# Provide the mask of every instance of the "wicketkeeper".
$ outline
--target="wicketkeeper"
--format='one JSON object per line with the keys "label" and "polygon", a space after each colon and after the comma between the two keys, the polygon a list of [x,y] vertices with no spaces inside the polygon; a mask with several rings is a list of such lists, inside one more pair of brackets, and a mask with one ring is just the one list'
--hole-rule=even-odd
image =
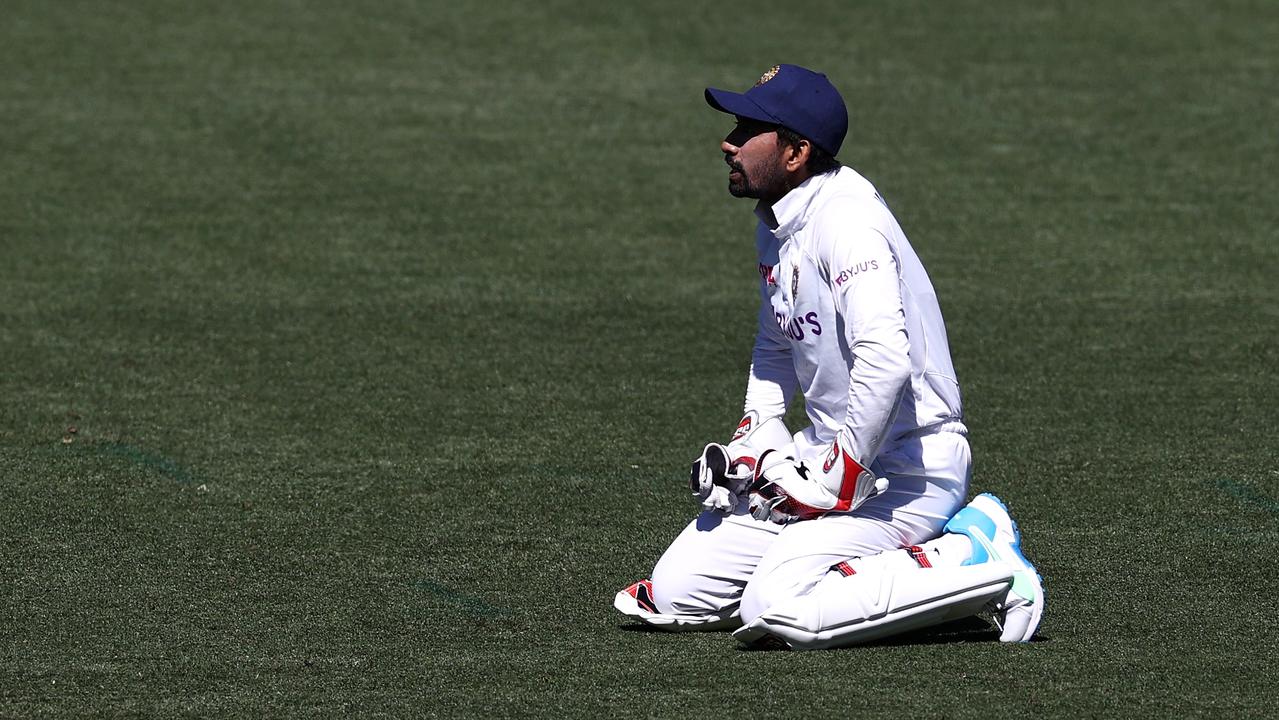
{"label": "wicketkeeper", "polygon": [[[704,96],[713,109],[735,116],[736,126],[722,143],[731,195],[755,199],[761,304],[742,421],[728,444],[709,443],[691,469],[691,491],[704,510],[668,547],[650,577],[618,593],[614,604],[622,612],[658,627],[676,630],[731,629],[743,644],[808,649],[843,646],[974,614],[990,614],[1005,641],[1028,641],[1037,629],[1045,603],[1040,578],[1020,551],[1020,534],[1001,501],[984,493],[965,506],[971,472],[970,448],[943,320],[931,282],[893,214],[871,183],[836,159],[849,123],[843,99],[824,75],[790,64],[771,68],[745,94],[707,88]],[[797,391],[803,395],[808,425],[792,434],[781,419]]]}

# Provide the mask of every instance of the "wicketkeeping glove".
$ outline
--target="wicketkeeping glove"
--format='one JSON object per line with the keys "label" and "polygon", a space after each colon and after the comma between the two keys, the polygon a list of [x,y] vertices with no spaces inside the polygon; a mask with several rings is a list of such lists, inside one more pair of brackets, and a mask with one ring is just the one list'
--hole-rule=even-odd
{"label": "wicketkeeping glove", "polygon": [[756,519],[784,523],[815,518],[831,512],[846,512],[855,509],[887,488],[888,479],[878,479],[847,453],[838,438],[828,451],[820,468],[811,468],[777,452],[767,452],[759,458],[749,496],[750,511]]}
{"label": "wicketkeeping glove", "polygon": [[727,446],[716,443],[709,443],[692,466],[690,477],[690,489],[694,497],[705,509],[731,513],[745,496],[754,478],[757,459],[767,450],[790,446],[792,439],[781,418],[775,417],[761,421],[758,412],[750,411],[745,414],[739,423],[732,439]]}
{"label": "wicketkeeping glove", "polygon": [[695,500],[702,504],[704,508],[730,513],[736,508],[739,497],[744,494],[754,478],[752,467],[742,463],[734,461],[726,447],[717,443],[708,443],[698,459],[693,462],[690,477],[690,489]]}

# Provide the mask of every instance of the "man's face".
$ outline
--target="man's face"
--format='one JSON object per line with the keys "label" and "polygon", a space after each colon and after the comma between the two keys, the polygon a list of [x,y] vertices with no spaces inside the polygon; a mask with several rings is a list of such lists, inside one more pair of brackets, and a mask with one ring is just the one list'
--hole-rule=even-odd
{"label": "man's face", "polygon": [[780,199],[787,189],[786,177],[784,171],[783,148],[778,138],[775,125],[738,116],[736,128],[722,141],[721,148],[725,155],[725,161],[730,167],[728,190],[733,196],[760,199],[770,203]]}

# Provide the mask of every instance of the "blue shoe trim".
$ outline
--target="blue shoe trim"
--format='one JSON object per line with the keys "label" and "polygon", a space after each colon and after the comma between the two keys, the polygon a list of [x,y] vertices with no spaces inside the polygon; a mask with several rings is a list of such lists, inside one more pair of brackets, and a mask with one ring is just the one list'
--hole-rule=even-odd
{"label": "blue shoe trim", "polygon": [[[981,493],[995,502],[1004,512],[1010,516],[1011,525],[1013,536],[1013,541],[1011,547],[1023,564],[1028,568],[1033,568],[1033,566],[1021,551],[1020,545],[1021,535],[1019,527],[1016,521],[1012,519],[1007,507],[998,497],[990,493]],[[1036,570],[1036,577],[1038,575]]]}
{"label": "blue shoe trim", "polygon": [[976,508],[965,507],[953,516],[944,527],[945,532],[968,535],[972,545],[972,555],[962,565],[973,565],[988,562],[990,558],[983,543],[976,539],[975,533],[982,533],[985,539],[989,541],[994,538],[996,531],[995,523],[990,517]]}
{"label": "blue shoe trim", "polygon": [[1010,518],[1014,539],[1014,546],[1019,548],[1020,540],[1020,531],[1016,521],[1011,518],[1011,513],[1005,503],[992,493],[981,493],[978,497],[987,497],[1000,507]]}

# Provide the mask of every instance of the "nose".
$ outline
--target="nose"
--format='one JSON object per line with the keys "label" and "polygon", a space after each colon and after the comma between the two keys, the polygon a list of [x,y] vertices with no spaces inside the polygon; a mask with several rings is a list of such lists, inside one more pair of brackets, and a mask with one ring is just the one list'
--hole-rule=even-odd
{"label": "nose", "polygon": [[721,144],[722,151],[730,155],[736,155],[740,150],[742,145],[750,140],[753,136],[748,127],[740,123],[727,134]]}

